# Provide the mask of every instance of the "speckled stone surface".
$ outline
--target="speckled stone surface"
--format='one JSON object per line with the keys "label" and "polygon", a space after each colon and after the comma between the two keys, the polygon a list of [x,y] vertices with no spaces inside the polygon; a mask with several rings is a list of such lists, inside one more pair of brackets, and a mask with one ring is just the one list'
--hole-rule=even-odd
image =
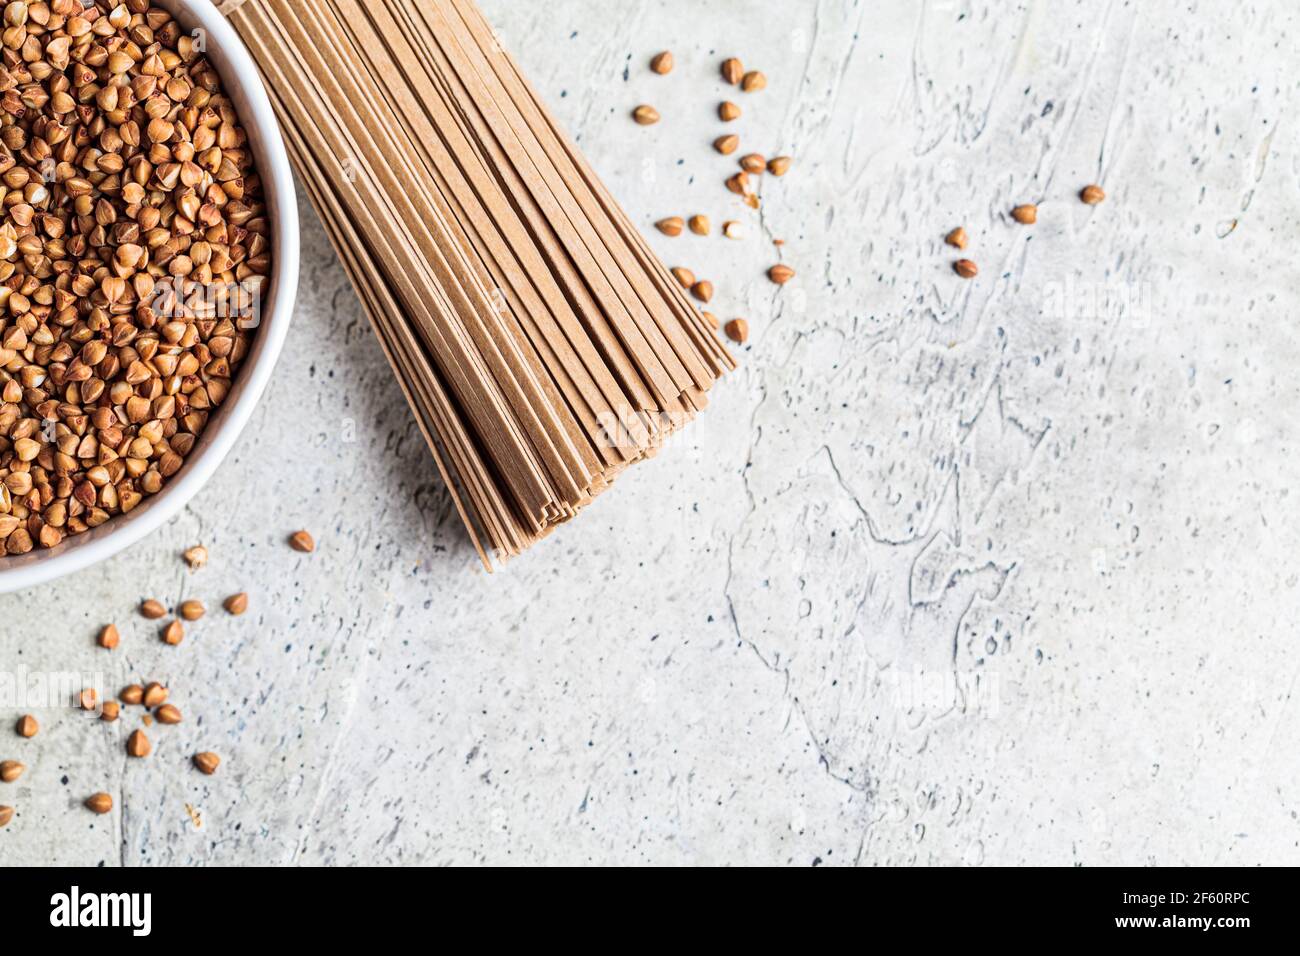
{"label": "speckled stone surface", "polygon": [[[30,767],[0,794],[19,813],[0,835],[0,863],[215,864],[481,863],[1066,864],[1297,863],[1300,803],[1296,471],[1300,182],[1294,54],[1300,28],[1293,4],[981,3],[487,1],[487,15],[669,265],[687,265],[717,285],[714,312],[748,317],[753,337],[707,414],[576,521],[494,577],[481,572],[345,276],[308,209],[298,316],[274,382],[235,452],[180,519],[118,559],[34,592],[0,597],[0,663],[6,672],[99,674],[109,689],[140,678],[167,682],[186,722],[152,729],[153,756],[128,760],[123,745],[140,712],[109,725],[47,707],[32,741],[11,732],[19,707],[0,711],[0,754]],[[742,149],[795,157],[789,176],[762,179],[760,215],[721,187],[735,162],[713,153],[721,57],[734,54],[769,77],[765,92],[739,95]],[[172,649],[132,609],[142,597],[204,599],[211,611]],[[715,236],[668,239],[649,229],[656,218],[699,212],[713,218]],[[980,277],[958,280],[941,236],[963,223]],[[778,237],[799,278],[779,291],[764,278]],[[114,620],[124,637],[112,655],[93,646],[96,628]],[[187,761],[200,748],[223,755],[219,773],[204,778]],[[250,592],[250,612],[232,620],[217,605],[235,589]],[[115,811],[97,818],[79,804],[98,789],[115,795]],[[316,554],[293,553],[283,539],[300,526],[317,536]],[[664,114],[657,127],[635,127],[627,113],[644,101]],[[203,541],[211,564],[190,574],[178,552]],[[675,52],[677,70],[659,78],[645,64],[659,48]],[[1037,201],[1037,226],[1011,223],[1008,208]],[[1095,180],[1110,198],[1092,209],[1074,195]],[[732,217],[749,227],[741,242],[715,234]]]}

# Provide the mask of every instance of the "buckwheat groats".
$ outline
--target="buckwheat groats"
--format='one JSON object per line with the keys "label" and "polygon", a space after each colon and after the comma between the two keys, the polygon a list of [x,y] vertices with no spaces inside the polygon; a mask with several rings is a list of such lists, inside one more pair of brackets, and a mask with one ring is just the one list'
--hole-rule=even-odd
{"label": "buckwheat groats", "polygon": [[141,0],[83,6],[80,0],[29,2],[3,1],[0,71],[0,556],[50,546],[131,510],[175,475],[214,411],[226,398],[260,316],[260,295],[271,265],[266,210],[245,132],[205,53],[205,36],[187,33],[169,14]]}

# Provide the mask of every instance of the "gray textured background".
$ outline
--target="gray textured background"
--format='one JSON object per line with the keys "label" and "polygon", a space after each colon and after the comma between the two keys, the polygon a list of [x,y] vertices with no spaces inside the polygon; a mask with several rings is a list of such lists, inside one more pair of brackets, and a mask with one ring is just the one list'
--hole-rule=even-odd
{"label": "gray textured background", "polygon": [[[670,265],[688,265],[717,284],[716,312],[749,317],[754,336],[710,411],[657,459],[632,471],[581,519],[493,578],[481,573],[348,283],[308,209],[298,318],[271,388],[235,452],[181,519],[118,559],[36,592],[1,597],[0,659],[7,670],[102,672],[110,689],[137,678],[167,681],[187,723],[153,730],[154,756],[128,762],[122,744],[138,715],[107,726],[52,708],[31,742],[0,726],[0,753],[31,768],[0,796],[20,813],[0,837],[0,863],[1208,863],[1298,862],[1297,616],[1295,449],[1300,158],[1295,131],[1297,17],[1290,3],[669,2],[487,0],[487,14],[638,223],[697,212],[750,223],[748,240],[652,237]],[[738,99],[743,146],[796,157],[790,175],[763,183],[761,218],[721,188],[733,163],[712,153],[720,58],[733,53],[768,74],[768,90]],[[133,609],[140,597],[219,599],[246,588],[251,612],[237,620],[210,613],[179,648],[163,647]],[[971,232],[979,280],[956,280],[941,235],[960,222]],[[780,292],[763,278],[778,236],[800,279]],[[209,568],[190,575],[177,554],[200,540],[213,552]],[[194,749],[218,750],[226,763],[209,779],[188,767]],[[124,632],[118,653],[95,650],[96,627],[112,619]],[[1036,228],[1011,224],[1005,210],[1022,200],[1041,204]],[[317,535],[316,555],[289,552],[283,536],[301,526]],[[101,788],[117,797],[113,814],[94,818],[79,802]],[[665,121],[642,130],[626,114],[640,101],[657,105]],[[644,64],[661,47],[675,51],[677,71],[657,78]],[[1074,192],[1096,180],[1111,198],[1092,210]]]}

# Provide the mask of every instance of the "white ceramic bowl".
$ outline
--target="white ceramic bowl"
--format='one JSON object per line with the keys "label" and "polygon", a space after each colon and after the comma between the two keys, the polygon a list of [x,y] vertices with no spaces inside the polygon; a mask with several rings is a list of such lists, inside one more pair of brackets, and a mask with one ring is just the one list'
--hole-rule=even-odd
{"label": "white ceramic bowl", "polygon": [[35,548],[25,555],[0,557],[0,593],[27,588],[88,567],[137,542],[176,515],[216,470],[248,421],[270,377],[283,344],[292,314],[299,272],[299,228],[293,178],[278,124],[254,63],[232,27],[209,0],[153,0],[174,15],[186,30],[205,29],[206,54],[219,71],[225,91],[233,100],[252,147],[263,183],[272,233],[272,270],[258,328],[254,333],[249,353],[234,379],[228,397],[215,414],[178,473],[164,487],[133,510],[83,534],[71,536],[53,549]]}

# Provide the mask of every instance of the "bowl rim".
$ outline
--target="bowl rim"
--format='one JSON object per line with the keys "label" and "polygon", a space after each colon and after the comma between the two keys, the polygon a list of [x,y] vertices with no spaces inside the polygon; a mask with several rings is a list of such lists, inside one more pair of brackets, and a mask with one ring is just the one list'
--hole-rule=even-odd
{"label": "bowl rim", "polygon": [[124,519],[119,516],[102,526],[104,534],[94,534],[98,529],[68,539],[49,551],[36,549],[16,558],[0,557],[0,594],[40,585],[96,564],[135,544],[175,517],[189,502],[225,459],[250,419],[270,379],[283,346],[294,309],[299,273],[300,240],[295,185],[280,127],[257,68],[237,33],[210,0],[153,0],[179,18],[191,19],[208,33],[209,48],[225,65],[219,68],[224,88],[244,102],[239,114],[244,127],[255,133],[259,175],[268,187],[268,213],[273,224],[271,309],[261,318],[254,349],[238,374],[231,400],[221,406],[222,418],[213,434],[205,434],[206,443],[157,494],[151,497],[142,513]]}

